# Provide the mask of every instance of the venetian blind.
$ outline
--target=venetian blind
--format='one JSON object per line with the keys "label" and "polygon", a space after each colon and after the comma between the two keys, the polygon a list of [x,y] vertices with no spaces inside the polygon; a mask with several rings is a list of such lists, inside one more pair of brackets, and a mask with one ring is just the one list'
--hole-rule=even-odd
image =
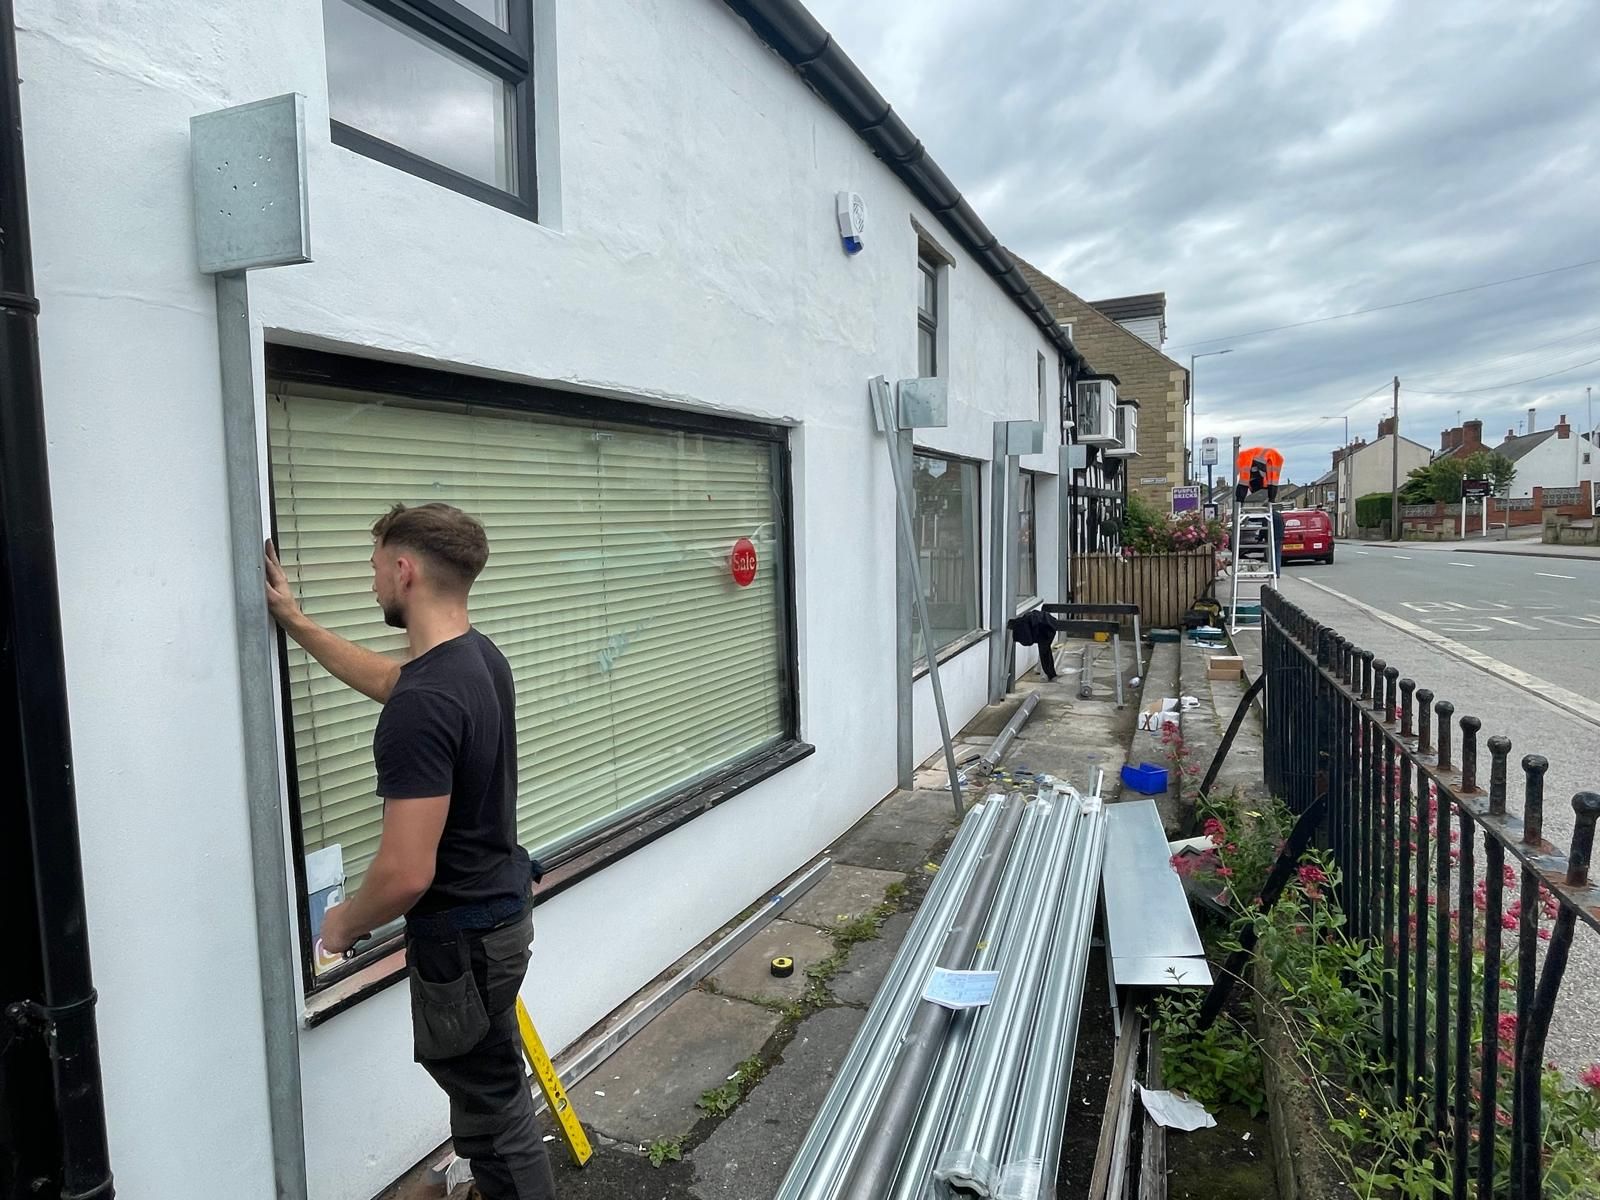
{"label": "venetian blind", "polygon": [[[371,593],[370,524],[393,503],[454,503],[484,522],[492,554],[470,597],[474,625],[498,644],[516,675],[519,749],[518,835],[536,855],[611,822],[785,736],[781,597],[774,447],[766,442],[563,420],[481,407],[419,405],[278,384],[269,403],[269,435],[280,558],[307,614],[347,639],[403,658],[404,635],[385,626]],[[291,642],[287,673],[304,850],[340,843],[352,887],[376,853],[382,818],[370,748],[380,706],[345,687]],[[760,564],[754,584],[742,589],[729,577],[728,551],[740,536],[756,543]]]}

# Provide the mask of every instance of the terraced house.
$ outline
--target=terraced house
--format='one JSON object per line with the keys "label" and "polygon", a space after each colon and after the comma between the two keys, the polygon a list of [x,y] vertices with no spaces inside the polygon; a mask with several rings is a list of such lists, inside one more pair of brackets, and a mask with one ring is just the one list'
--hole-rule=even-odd
{"label": "terraced house", "polygon": [[[392,503],[449,500],[482,518],[493,548],[473,612],[510,658],[519,690],[520,840],[546,864],[527,1005],[557,1052],[850,826],[939,743],[928,672],[938,662],[953,725],[968,721],[1015,665],[1005,622],[1027,605],[1064,598],[1075,469],[1098,481],[1174,473],[1173,363],[1015,261],[848,57],[794,0],[139,0],[113,5],[0,0],[7,137],[1,208],[7,347],[4,476],[6,743],[5,871],[10,963],[0,1005],[26,998],[54,1023],[55,1075],[37,1037],[8,1048],[0,1095],[22,1171],[98,1195],[110,1168],[126,1197],[367,1200],[446,1138],[446,1103],[412,1059],[399,931],[383,930],[351,961],[320,961],[312,937],[330,886],[353,887],[372,860],[381,816],[369,746],[379,707],[345,690],[269,626],[262,600],[261,543],[272,535],[308,614],[375,651],[399,653],[369,593],[370,523]],[[1108,408],[1100,425],[1134,422],[1160,467],[1075,446],[1065,422],[1086,367],[1080,343],[1144,405]],[[902,405],[915,552],[930,601],[932,640],[912,638],[889,452],[900,432],[876,427],[868,381],[932,403]],[[1114,544],[1114,521],[1094,521],[1095,544]]]}

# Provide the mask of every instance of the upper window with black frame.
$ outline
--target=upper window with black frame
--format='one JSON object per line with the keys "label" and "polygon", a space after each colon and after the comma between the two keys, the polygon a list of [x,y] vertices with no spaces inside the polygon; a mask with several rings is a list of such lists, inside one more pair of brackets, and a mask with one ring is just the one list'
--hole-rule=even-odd
{"label": "upper window with black frame", "polygon": [[938,351],[939,303],[939,274],[943,265],[924,250],[918,256],[918,274],[919,284],[917,317],[918,333],[918,376],[924,378],[936,377],[939,373]]}
{"label": "upper window with black frame", "polygon": [[426,179],[531,218],[537,216],[533,145],[532,28],[531,0],[323,0],[332,139],[337,143]]}

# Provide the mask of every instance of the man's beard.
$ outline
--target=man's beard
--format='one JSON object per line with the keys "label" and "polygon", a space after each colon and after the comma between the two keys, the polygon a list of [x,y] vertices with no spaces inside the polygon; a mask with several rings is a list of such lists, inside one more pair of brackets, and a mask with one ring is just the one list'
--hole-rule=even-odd
{"label": "man's beard", "polygon": [[407,628],[407,620],[403,609],[396,605],[380,604],[386,625],[402,630]]}

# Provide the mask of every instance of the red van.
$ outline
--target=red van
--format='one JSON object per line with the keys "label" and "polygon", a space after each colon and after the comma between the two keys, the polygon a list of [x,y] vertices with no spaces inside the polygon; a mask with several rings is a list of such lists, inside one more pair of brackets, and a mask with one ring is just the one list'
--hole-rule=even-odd
{"label": "red van", "polygon": [[1335,544],[1332,522],[1329,514],[1319,509],[1284,510],[1282,557],[1284,562],[1308,560],[1330,563],[1334,561]]}

